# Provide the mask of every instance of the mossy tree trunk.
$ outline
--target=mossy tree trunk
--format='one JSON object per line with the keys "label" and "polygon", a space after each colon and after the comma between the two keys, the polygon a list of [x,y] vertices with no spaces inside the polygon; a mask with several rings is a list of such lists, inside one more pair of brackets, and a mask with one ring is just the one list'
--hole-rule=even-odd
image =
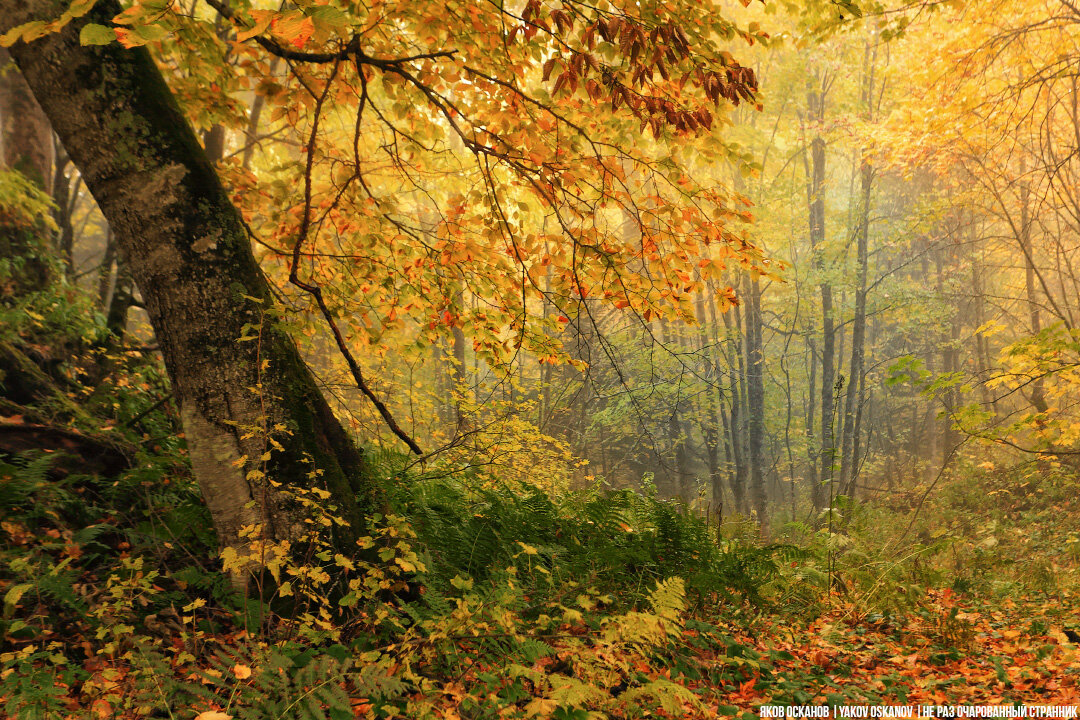
{"label": "mossy tree trunk", "polygon": [[[240,529],[246,525],[263,524],[265,538],[288,539],[293,530],[287,499],[264,480],[247,475],[253,467],[286,487],[318,485],[330,491],[340,513],[357,529],[375,498],[374,488],[364,480],[362,457],[324,399],[292,339],[274,322],[274,305],[269,286],[253,256],[243,223],[148,51],[117,46],[82,47],[78,32],[86,22],[106,24],[121,10],[115,0],[101,0],[89,15],[31,44],[17,43],[10,51],[108,221],[120,253],[140,291],[158,339],[181,412],[192,465],[223,546],[241,547]],[[63,7],[47,0],[15,0],[0,20],[0,33],[27,20],[47,19]],[[253,429],[274,426],[281,448],[260,461],[268,447],[264,434]]]}

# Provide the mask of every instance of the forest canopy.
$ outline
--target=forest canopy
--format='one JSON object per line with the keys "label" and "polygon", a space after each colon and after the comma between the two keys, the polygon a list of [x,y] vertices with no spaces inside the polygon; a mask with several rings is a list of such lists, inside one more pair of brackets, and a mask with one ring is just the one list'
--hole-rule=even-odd
{"label": "forest canopy", "polygon": [[1074,589],[1080,546],[1075,491],[1079,456],[1080,128],[1075,70],[1080,11],[1067,1],[881,3],[337,0],[17,0],[0,17],[0,588],[3,598],[0,703],[12,717],[370,717],[495,718],[750,717],[764,706],[1077,704]]}

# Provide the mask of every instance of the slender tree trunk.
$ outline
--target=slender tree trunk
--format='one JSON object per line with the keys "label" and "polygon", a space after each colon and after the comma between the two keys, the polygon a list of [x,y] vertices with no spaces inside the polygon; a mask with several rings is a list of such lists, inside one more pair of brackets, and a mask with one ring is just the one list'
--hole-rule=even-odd
{"label": "slender tree trunk", "polygon": [[106,327],[112,335],[122,340],[126,332],[128,311],[135,302],[134,293],[134,281],[125,264],[118,263],[106,313]]}
{"label": "slender tree trunk", "polygon": [[[718,396],[721,427],[721,441],[724,447],[724,459],[729,488],[733,490],[733,502],[737,513],[740,500],[740,496],[735,494],[735,488],[740,487],[736,475],[737,462],[735,456],[735,447],[732,441],[733,429],[733,423],[729,420],[728,406],[723,403],[722,389],[718,389]],[[713,496],[722,502],[723,494],[722,488],[713,488]]]}
{"label": "slender tree trunk", "polygon": [[743,351],[743,336],[740,315],[737,311],[722,315],[727,333],[727,344],[729,348],[729,365],[733,370],[729,384],[730,412],[730,438],[734,468],[730,477],[735,508],[738,513],[745,515],[749,514],[746,497],[748,469],[745,449],[746,421],[745,383],[739,381],[746,378],[746,374]]}
{"label": "slender tree trunk", "polygon": [[65,173],[71,161],[61,147],[58,152],[53,152],[56,159],[54,166],[52,184],[55,205],[54,218],[60,231],[56,243],[56,248],[63,263],[66,275],[70,278],[74,277],[75,270],[74,251],[74,240],[75,232],[72,220],[78,198],[81,181],[76,172],[73,180]]}
{"label": "slender tree trunk", "polygon": [[102,260],[98,274],[98,284],[97,288],[98,308],[103,310],[109,306],[115,285],[115,278],[114,267],[116,263],[116,245],[114,237],[110,229],[106,228],[105,247]]}
{"label": "slender tree trunk", "polygon": [[[958,310],[950,313],[949,322],[938,345],[941,349],[943,373],[947,375],[956,373],[959,369],[959,345],[960,327]],[[952,447],[958,442],[957,434],[953,427],[953,414],[957,405],[957,392],[955,387],[950,387],[943,392],[942,400],[947,411],[944,419],[945,423],[941,433],[941,456],[943,464],[949,459]],[[937,260],[938,293],[942,298],[955,297],[945,286],[945,265],[954,259],[950,244],[938,249]]]}
{"label": "slender tree trunk", "polygon": [[758,278],[751,278],[747,274],[744,281],[745,295],[744,301],[745,315],[744,331],[746,352],[747,444],[750,476],[749,481],[750,496],[763,532],[767,532],[768,521],[764,474],[765,395],[764,386],[764,357],[762,345],[761,290]]}
{"label": "slender tree trunk", "polygon": [[[779,364],[784,377],[785,403],[784,450],[787,458],[790,508],[790,519],[794,522],[796,515],[796,469],[791,434],[794,404],[792,389],[791,373],[787,364],[788,358],[788,353],[794,332],[787,333]],[[778,499],[782,501],[782,496]]]}
{"label": "slender tree trunk", "polygon": [[[455,318],[451,329],[452,334],[453,369],[452,378],[454,405],[454,415],[456,426],[456,432],[461,432],[465,424],[465,417],[462,402],[466,395],[469,384],[467,377],[465,336],[462,328]],[[460,289],[455,292],[453,300],[453,312],[458,315],[464,314],[464,294]]]}
{"label": "slender tree trunk", "polygon": [[[835,454],[833,431],[835,362],[835,326],[833,312],[833,290],[830,282],[823,278],[819,285],[821,301],[822,323],[821,375],[820,382],[820,441],[819,445],[820,477],[812,489],[811,497],[815,508],[820,509],[825,503],[822,483],[831,480]],[[808,175],[809,233],[816,268],[824,275],[825,210],[824,195],[826,154],[825,141],[818,130],[810,144],[810,159]],[[823,121],[827,83],[824,79],[809,77],[807,81],[807,95],[808,117],[820,126]]]}
{"label": "slender tree trunk", "polygon": [[[986,324],[986,298],[982,280],[983,266],[975,252],[978,235],[975,222],[970,223],[970,252],[968,260],[971,270],[973,315],[976,327],[981,329]],[[996,419],[998,414],[996,401],[986,383],[991,366],[989,341],[984,332],[976,332],[975,337],[976,342],[975,351],[978,378],[979,376],[978,390],[983,409],[992,412]]]}
{"label": "slender tree trunk", "polygon": [[865,350],[867,277],[868,269],[869,214],[873,174],[873,169],[868,160],[864,159],[860,167],[861,183],[861,200],[856,255],[857,273],[854,315],[852,325],[852,342],[849,372],[844,401],[844,418],[841,445],[841,466],[840,473],[841,493],[854,499],[855,490],[856,470],[858,466],[857,451],[858,444],[856,434],[859,430],[856,416],[862,403],[863,373]]}
{"label": "slender tree trunk", "polygon": [[[1024,180],[1021,190],[1021,219],[1019,240],[1025,260],[1025,289],[1029,312],[1030,331],[1033,336],[1039,334],[1042,328],[1038,294],[1035,276],[1034,258],[1031,235],[1030,198],[1030,191],[1027,184]],[[1038,413],[1045,413],[1048,408],[1045,398],[1044,382],[1041,377],[1031,382],[1030,395],[1031,404]]]}
{"label": "slender tree trunk", "polygon": [[[250,169],[256,147],[258,143],[261,114],[265,106],[265,96],[260,93],[256,93],[252,102],[245,134],[245,144],[242,155],[242,168]],[[280,62],[279,58],[275,56],[270,62],[268,74],[271,77],[275,76]]]}
{"label": "slender tree trunk", "polygon": [[48,119],[40,107],[22,74],[11,63],[12,59],[8,51],[0,48],[0,116],[3,157],[3,166],[20,172],[47,193],[51,194],[54,153],[51,127]]}
{"label": "slender tree trunk", "polygon": [[[723,372],[719,342],[720,335],[716,301],[714,299],[713,285],[710,283],[707,290],[702,296],[699,317],[703,325],[702,336],[703,347],[708,343],[708,369],[706,373],[713,385],[708,392],[711,417],[703,424],[708,430],[705,434],[708,451],[712,505],[716,508],[718,527],[723,517],[724,494],[723,477],[726,469],[730,469],[732,463],[730,438],[723,394]],[[704,330],[704,307],[706,295],[710,300],[708,304],[709,312],[709,333],[707,337]],[[720,454],[721,444],[724,450],[724,461],[721,465]]]}
{"label": "slender tree trunk", "polygon": [[863,459],[862,440],[862,428],[864,421],[864,411],[868,402],[866,392],[865,373],[861,373],[858,377],[858,384],[857,399],[851,445],[851,461],[848,485],[846,489],[846,495],[854,500],[857,492],[857,482]]}
{"label": "slender tree trunk", "polygon": [[[688,448],[688,436],[683,419],[685,405],[681,393],[681,387],[677,385],[676,394],[671,405],[667,423],[674,465],[674,481],[671,485],[676,496],[686,503],[690,503],[693,499],[692,483],[693,479]],[[660,318],[658,321],[661,343],[670,349],[681,341],[681,337],[676,336],[666,319]]]}
{"label": "slender tree trunk", "polygon": [[[53,146],[52,131],[47,117],[38,104],[23,76],[14,65],[8,51],[0,47],[0,167],[20,172],[46,195],[51,194],[53,176]],[[52,261],[53,245],[47,226],[41,221],[28,225],[0,215],[0,257],[11,258],[16,264],[12,266],[12,275],[1,285],[0,298],[21,296],[44,288],[56,278],[56,268]]]}
{"label": "slender tree trunk", "polygon": [[815,435],[816,406],[817,398],[817,369],[816,344],[813,339],[807,338],[809,374],[807,396],[807,408],[805,430],[811,503],[814,508],[818,508],[821,503],[821,487],[818,477],[817,469],[818,465],[818,450]]}
{"label": "slender tree trunk", "polygon": [[[192,465],[222,545],[243,548],[248,541],[239,536],[243,526],[261,525],[265,537],[291,539],[296,519],[290,502],[269,481],[288,487],[319,485],[330,491],[339,513],[353,524],[338,538],[345,541],[363,526],[364,509],[376,503],[375,489],[364,481],[362,457],[328,406],[291,338],[272,320],[273,296],[252,253],[244,225],[146,48],[79,45],[79,31],[88,22],[107,24],[121,9],[116,0],[100,0],[89,14],[31,44],[17,43],[10,51],[114,232],[117,246],[139,288],[159,342],[180,410]],[[64,7],[46,0],[24,0],[0,16],[0,32],[30,20],[49,20]],[[259,461],[269,449],[264,430],[268,427],[281,447]],[[233,577],[238,586],[246,585],[246,577]],[[242,342],[241,335],[258,337]]]}

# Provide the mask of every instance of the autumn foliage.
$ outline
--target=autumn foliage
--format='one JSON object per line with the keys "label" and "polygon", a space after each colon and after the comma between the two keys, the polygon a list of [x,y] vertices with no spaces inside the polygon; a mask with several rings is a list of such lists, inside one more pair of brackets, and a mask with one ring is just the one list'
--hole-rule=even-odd
{"label": "autumn foliage", "polygon": [[[176,336],[154,311],[117,230],[141,198],[119,203],[55,142],[51,153],[26,151],[28,132],[53,133],[14,64],[0,71],[0,715],[22,718],[570,719],[759,717],[762,706],[1076,706],[1080,701],[1077,607],[1080,318],[1080,143],[1074,36],[1080,14],[1070,3],[693,2],[230,0],[73,0],[15,24],[0,17],[0,44],[21,58],[64,31],[74,48],[139,52],[194,131],[181,139],[226,207],[262,296],[237,281],[222,293],[244,310],[225,346],[250,354],[251,381],[201,389],[228,408],[255,408],[247,417],[196,421],[161,348]],[[254,452],[203,451],[248,494],[222,499],[193,439],[207,429]],[[313,433],[273,391],[308,382],[329,433]],[[119,101],[119,130],[118,162],[154,141]],[[186,235],[180,222],[170,239],[193,257],[218,247],[223,234]],[[348,453],[331,483],[313,451]],[[239,520],[227,529],[211,511],[233,501]],[[81,67],[66,82],[110,82]],[[209,317],[221,298],[187,297]],[[276,464],[288,448],[308,442],[286,469]]]}

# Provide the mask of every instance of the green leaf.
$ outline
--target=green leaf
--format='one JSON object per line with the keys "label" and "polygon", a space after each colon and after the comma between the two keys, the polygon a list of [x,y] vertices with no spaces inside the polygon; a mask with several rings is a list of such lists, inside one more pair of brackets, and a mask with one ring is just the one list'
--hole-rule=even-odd
{"label": "green leaf", "polygon": [[83,27],[80,33],[80,44],[84,46],[97,45],[106,45],[116,40],[115,32],[111,28],[99,24],[89,23]]}
{"label": "green leaf", "polygon": [[344,12],[337,8],[330,6],[323,6],[310,13],[310,16],[317,26],[326,26],[334,28],[346,27],[349,23],[349,18]]}
{"label": "green leaf", "polygon": [[93,8],[96,3],[96,0],[74,0],[69,7],[67,11],[71,18],[78,18],[84,16]]}
{"label": "green leaf", "polygon": [[148,42],[158,41],[166,37],[168,33],[164,28],[158,25],[140,25],[135,28],[135,33],[142,39]]}
{"label": "green leaf", "polygon": [[325,650],[325,654],[342,663],[350,657],[349,649],[340,644],[336,644],[331,646]]}

